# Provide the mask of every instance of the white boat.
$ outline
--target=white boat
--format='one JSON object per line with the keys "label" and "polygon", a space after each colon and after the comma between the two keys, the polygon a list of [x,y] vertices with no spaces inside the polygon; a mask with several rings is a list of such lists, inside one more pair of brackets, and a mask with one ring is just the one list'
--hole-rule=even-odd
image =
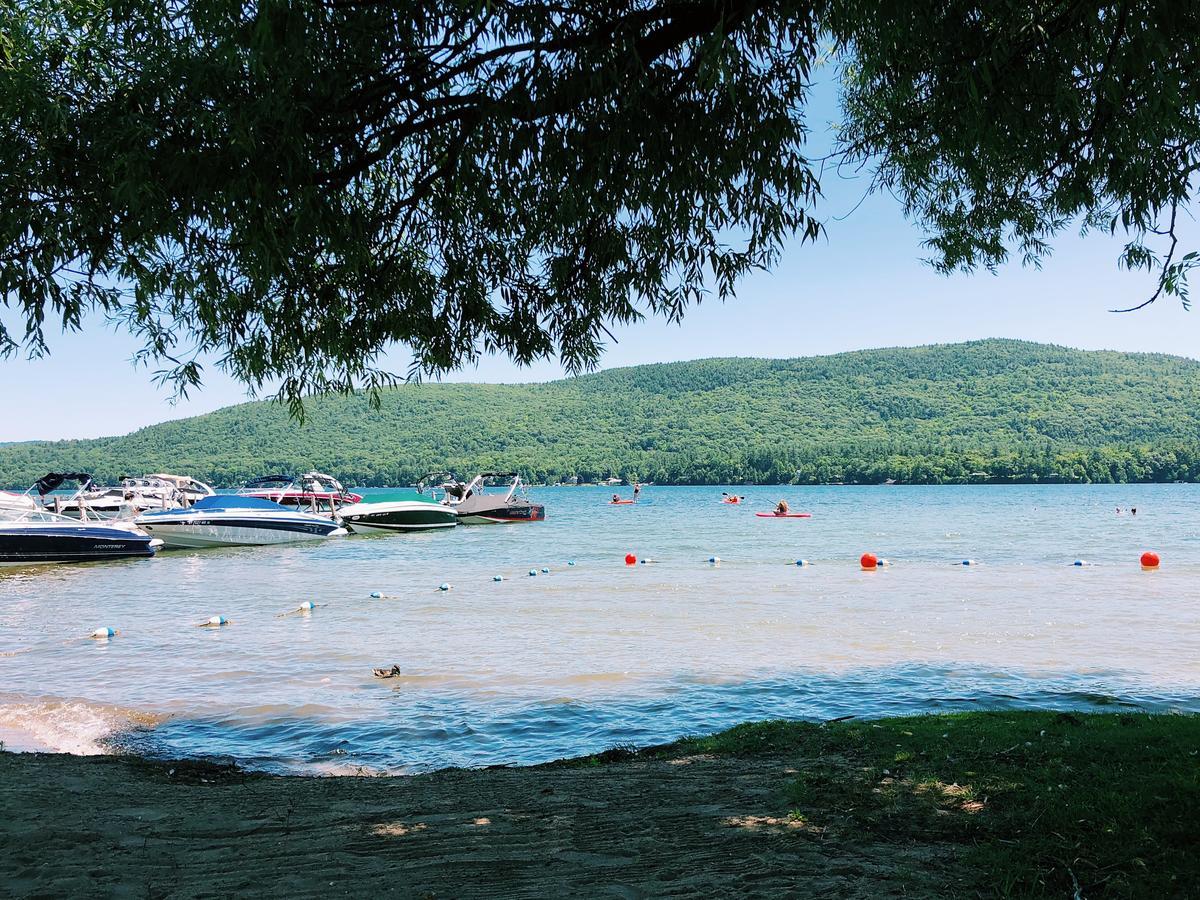
{"label": "white boat", "polygon": [[135,524],[150,534],[163,540],[167,547],[194,548],[264,545],[318,539],[344,535],[348,532],[333,517],[289,509],[268,500],[238,495],[214,495],[197,501],[192,507],[148,512],[137,517]]}
{"label": "white boat", "polygon": [[131,519],[143,512],[153,509],[170,509],[189,506],[197,501],[215,493],[209,485],[186,476],[159,473],[136,477],[121,477],[119,486],[90,489],[68,502],[59,501],[55,506],[55,512],[79,518],[84,510],[88,517],[106,519]]}
{"label": "white boat", "polygon": [[189,506],[206,497],[215,495],[214,489],[209,485],[191,477],[175,475],[167,473],[155,473],[125,480],[124,485],[132,487],[149,496],[165,496],[169,499],[173,499],[183,506]]}

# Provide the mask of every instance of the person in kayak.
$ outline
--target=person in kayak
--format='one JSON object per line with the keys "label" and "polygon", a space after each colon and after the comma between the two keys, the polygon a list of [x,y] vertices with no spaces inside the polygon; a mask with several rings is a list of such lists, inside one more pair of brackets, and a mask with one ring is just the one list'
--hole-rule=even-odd
{"label": "person in kayak", "polygon": [[775,515],[784,516],[789,513],[789,505],[785,499],[781,499],[778,503],[775,509]]}

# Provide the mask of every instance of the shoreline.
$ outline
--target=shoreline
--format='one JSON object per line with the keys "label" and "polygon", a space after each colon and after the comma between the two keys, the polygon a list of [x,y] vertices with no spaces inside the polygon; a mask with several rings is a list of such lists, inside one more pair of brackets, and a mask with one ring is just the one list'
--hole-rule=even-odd
{"label": "shoreline", "polygon": [[1014,893],[1037,896],[1179,896],[1200,882],[1193,812],[1200,806],[1200,715],[992,711],[829,723],[763,722],[644,750],[617,750],[529,767],[497,767],[397,776],[285,776],[193,761],[163,762],[130,757],[1,752],[0,881],[16,894],[142,893],[150,896],[241,893],[306,895],[376,891],[413,896],[654,896],[666,893],[718,895],[969,896]]}

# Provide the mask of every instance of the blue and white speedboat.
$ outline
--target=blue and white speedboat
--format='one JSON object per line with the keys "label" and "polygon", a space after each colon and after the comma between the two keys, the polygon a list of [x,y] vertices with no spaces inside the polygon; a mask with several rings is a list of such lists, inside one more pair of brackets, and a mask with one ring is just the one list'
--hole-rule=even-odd
{"label": "blue and white speedboat", "polygon": [[29,495],[35,488],[43,497],[69,479],[79,481],[81,486],[71,500],[75,499],[92,484],[90,476],[83,473],[60,474],[51,472],[22,497],[25,502],[7,501],[0,507],[0,566],[20,566],[50,563],[78,562],[152,556],[163,543],[130,523],[100,523],[72,518],[38,508]]}
{"label": "blue and white speedboat", "polygon": [[137,526],[153,536],[162,539],[167,547],[196,548],[263,545],[317,539],[344,535],[348,532],[331,516],[289,509],[268,500],[240,495],[217,494],[198,500],[192,507],[143,513],[134,520]]}

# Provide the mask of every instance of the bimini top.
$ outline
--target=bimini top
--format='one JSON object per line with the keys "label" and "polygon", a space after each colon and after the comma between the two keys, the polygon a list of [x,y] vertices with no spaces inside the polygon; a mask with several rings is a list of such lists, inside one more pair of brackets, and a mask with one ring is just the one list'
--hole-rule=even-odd
{"label": "bimini top", "polygon": [[34,486],[40,495],[44,496],[60,487],[65,481],[75,481],[84,486],[92,481],[92,475],[85,473],[49,473],[37,481]]}
{"label": "bimini top", "polygon": [[273,484],[285,483],[289,484],[293,483],[295,479],[291,476],[279,474],[253,478],[246,483],[246,489],[250,489]]}
{"label": "bimini top", "polygon": [[207,511],[234,509],[258,510],[279,512],[287,510],[279,504],[263,499],[238,495],[219,494],[205,497],[196,501],[191,507],[184,509],[162,510],[144,514],[148,516],[177,516],[190,510]]}

